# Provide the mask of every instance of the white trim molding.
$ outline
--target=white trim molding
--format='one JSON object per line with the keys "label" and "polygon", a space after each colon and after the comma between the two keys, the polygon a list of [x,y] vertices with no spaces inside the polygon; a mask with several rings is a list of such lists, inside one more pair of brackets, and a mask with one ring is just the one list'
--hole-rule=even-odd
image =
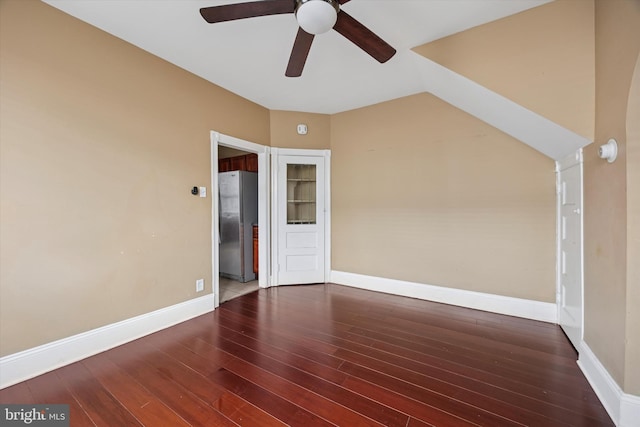
{"label": "white trim molding", "polygon": [[581,350],[579,356],[578,364],[590,384],[615,424],[619,427],[628,427],[637,426],[640,418],[640,396],[631,395],[624,392],[612,377],[586,343],[583,341],[581,344]]}
{"label": "white trim molding", "polygon": [[373,291],[421,299],[502,314],[552,323],[557,323],[557,311],[556,304],[490,294],[405,281],[377,277],[338,271],[331,271],[331,282]]}
{"label": "white trim molding", "polygon": [[198,316],[211,312],[214,308],[214,298],[212,293],[207,295],[108,325],[0,358],[0,389],[4,388],[115,347]]}

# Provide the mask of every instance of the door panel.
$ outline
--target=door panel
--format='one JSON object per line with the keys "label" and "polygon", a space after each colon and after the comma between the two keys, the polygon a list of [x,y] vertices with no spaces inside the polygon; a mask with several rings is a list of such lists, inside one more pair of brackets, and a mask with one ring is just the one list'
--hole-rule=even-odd
{"label": "door panel", "polygon": [[318,248],[318,234],[315,232],[289,232],[286,237],[287,239],[286,245],[290,248]]}
{"label": "door panel", "polygon": [[583,331],[583,266],[582,233],[582,164],[578,163],[559,171],[560,192],[559,221],[559,258],[559,282],[560,290],[559,323],[574,346],[579,352]]}
{"label": "door panel", "polygon": [[316,271],[318,267],[318,256],[314,254],[312,255],[287,255],[285,264],[286,264],[285,270],[291,272],[303,272]]}
{"label": "door panel", "polygon": [[325,282],[325,157],[319,156],[277,155],[277,227],[278,231],[277,246],[277,284],[291,284],[320,283]]}

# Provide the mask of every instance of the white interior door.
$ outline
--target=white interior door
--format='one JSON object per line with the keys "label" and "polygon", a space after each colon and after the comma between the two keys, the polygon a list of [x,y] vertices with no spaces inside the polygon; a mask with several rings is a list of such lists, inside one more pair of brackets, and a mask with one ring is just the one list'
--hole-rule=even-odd
{"label": "white interior door", "polygon": [[558,181],[559,185],[559,228],[558,280],[559,290],[559,323],[578,352],[580,352],[580,345],[583,333],[583,280],[582,207],[582,168],[581,153],[577,153],[573,161],[567,161],[563,164],[559,163]]}
{"label": "white interior door", "polygon": [[[274,245],[277,253],[274,259],[275,282],[279,285],[295,284],[322,283],[326,281],[327,259],[326,253],[327,209],[327,177],[328,157],[326,152],[313,150],[274,150],[273,156],[275,181],[274,196],[276,240]],[[296,152],[296,155],[286,154]]]}

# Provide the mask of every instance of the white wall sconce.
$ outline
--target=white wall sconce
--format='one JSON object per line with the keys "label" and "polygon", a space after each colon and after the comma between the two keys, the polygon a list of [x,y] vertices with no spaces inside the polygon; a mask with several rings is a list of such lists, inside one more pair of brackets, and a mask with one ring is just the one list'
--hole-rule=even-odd
{"label": "white wall sconce", "polygon": [[605,159],[610,163],[614,162],[617,159],[618,149],[616,140],[612,138],[605,144],[600,146],[598,150],[598,154],[600,158]]}

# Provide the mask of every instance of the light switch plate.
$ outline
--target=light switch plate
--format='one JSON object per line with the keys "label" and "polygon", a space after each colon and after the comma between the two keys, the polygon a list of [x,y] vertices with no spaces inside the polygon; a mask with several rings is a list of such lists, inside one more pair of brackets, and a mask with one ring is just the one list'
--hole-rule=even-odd
{"label": "light switch plate", "polygon": [[207,188],[205,187],[199,187],[199,196],[203,198],[205,198],[207,195]]}

